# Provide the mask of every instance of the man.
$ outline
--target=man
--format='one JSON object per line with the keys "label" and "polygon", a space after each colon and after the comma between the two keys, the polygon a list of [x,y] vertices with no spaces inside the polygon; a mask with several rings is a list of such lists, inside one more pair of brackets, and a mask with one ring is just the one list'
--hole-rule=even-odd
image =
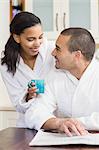
{"label": "man", "polygon": [[42,128],[48,130],[56,130],[59,132],[65,132],[68,136],[72,136],[72,131],[77,135],[82,135],[88,133],[86,130],[99,130],[99,91],[98,93],[99,85],[99,68],[98,70],[99,65],[98,54],[94,55],[95,51],[95,42],[90,32],[85,29],[81,28],[69,28],[62,31],[58,38],[56,42],[56,47],[52,53],[56,60],[56,65],[55,65],[57,69],[49,75],[47,80],[45,94],[37,98],[31,106],[27,111],[25,116],[26,118],[26,122],[29,128],[33,128],[38,129]]}

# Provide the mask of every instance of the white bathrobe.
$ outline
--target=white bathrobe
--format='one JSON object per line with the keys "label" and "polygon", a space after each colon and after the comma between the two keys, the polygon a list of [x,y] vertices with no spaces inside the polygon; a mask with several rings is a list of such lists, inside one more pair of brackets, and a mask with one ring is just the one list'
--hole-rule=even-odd
{"label": "white bathrobe", "polygon": [[4,82],[7,88],[8,92],[9,95],[13,105],[16,109],[16,111],[20,113],[19,116],[19,118],[17,122],[17,126],[22,127],[26,127],[26,125],[24,119],[24,115],[25,111],[29,108],[31,104],[34,99],[29,100],[31,101],[26,102],[26,97],[28,86],[28,82],[32,80],[30,79],[45,79],[45,78],[48,73],[54,66],[54,59],[51,55],[51,53],[55,46],[54,42],[50,41],[47,41],[47,39],[44,39],[44,41],[40,48],[39,53],[36,60],[35,65],[33,70],[25,64],[22,58],[20,58],[20,62],[16,72],[14,76],[10,73],[7,70],[7,69],[6,65],[0,66],[0,71]]}
{"label": "white bathrobe", "polygon": [[83,74],[80,80],[78,80],[68,72],[66,71],[61,71],[55,70],[47,80],[48,84],[46,84],[46,89],[45,94],[39,97],[31,106],[27,111],[25,117],[27,126],[30,128],[40,129],[43,124],[49,119],[52,117],[73,117],[80,120],[85,126],[86,129],[90,130],[99,130],[99,60],[98,56],[95,55],[92,61],[86,70]]}

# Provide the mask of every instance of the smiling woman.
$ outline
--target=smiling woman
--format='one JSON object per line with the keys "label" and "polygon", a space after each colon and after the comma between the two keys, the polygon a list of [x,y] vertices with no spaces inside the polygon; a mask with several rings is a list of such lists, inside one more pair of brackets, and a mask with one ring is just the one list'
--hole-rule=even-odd
{"label": "smiling woman", "polygon": [[[9,38],[5,46],[5,49],[2,56],[0,69],[2,77],[8,90],[9,95],[11,100],[17,111],[21,114],[18,122],[18,126],[22,127],[26,127],[25,125],[24,118],[24,114],[28,107],[30,106],[34,99],[32,98],[38,96],[36,87],[34,84],[32,88],[28,88],[28,84],[30,80],[37,79],[42,79],[44,80],[49,71],[53,68],[54,64],[54,59],[51,55],[51,53],[54,48],[54,42],[48,41],[43,37],[43,33],[41,21],[38,17],[33,14],[29,12],[20,12],[14,17],[10,25],[10,31],[11,33]],[[22,103],[25,102],[24,104]]]}
{"label": "smiling woman", "polygon": [[37,55],[39,51],[40,45],[42,44],[43,40],[43,36],[42,29],[41,25],[37,25],[34,27],[30,27],[32,28],[27,29],[27,31],[24,31],[22,35],[23,35],[23,39],[24,41],[23,40],[24,44],[23,42],[24,46],[23,44],[24,48],[26,45],[27,49],[29,49],[31,54],[29,55],[33,56]]}
{"label": "smiling woman", "polygon": [[39,49],[40,47],[43,42],[43,35],[42,26],[39,24],[36,25],[31,27],[30,27],[24,30],[22,34],[18,35],[17,34],[13,34],[14,40],[21,45],[21,47],[20,54],[23,59],[27,65],[29,65],[31,69],[34,69],[34,66],[36,58],[39,52]]}

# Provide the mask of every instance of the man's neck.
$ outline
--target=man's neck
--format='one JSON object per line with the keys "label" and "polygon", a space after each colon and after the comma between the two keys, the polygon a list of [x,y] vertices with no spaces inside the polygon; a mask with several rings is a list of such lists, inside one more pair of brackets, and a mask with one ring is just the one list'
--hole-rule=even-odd
{"label": "man's neck", "polygon": [[88,60],[87,62],[83,63],[83,64],[78,66],[78,67],[71,71],[70,72],[71,74],[75,76],[79,81],[81,77],[87,68],[90,63]]}

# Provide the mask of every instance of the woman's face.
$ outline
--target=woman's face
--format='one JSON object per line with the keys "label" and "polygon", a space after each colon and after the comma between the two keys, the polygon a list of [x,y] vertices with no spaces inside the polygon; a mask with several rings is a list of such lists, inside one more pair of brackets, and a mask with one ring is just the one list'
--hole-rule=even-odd
{"label": "woman's face", "polygon": [[42,26],[39,24],[36,25],[28,28],[27,28],[22,32],[24,33],[22,33],[18,36],[19,42],[17,43],[20,43],[21,49],[21,53],[25,56],[29,56],[29,57],[37,55],[39,52],[40,45],[42,44],[43,40],[43,35]]}

